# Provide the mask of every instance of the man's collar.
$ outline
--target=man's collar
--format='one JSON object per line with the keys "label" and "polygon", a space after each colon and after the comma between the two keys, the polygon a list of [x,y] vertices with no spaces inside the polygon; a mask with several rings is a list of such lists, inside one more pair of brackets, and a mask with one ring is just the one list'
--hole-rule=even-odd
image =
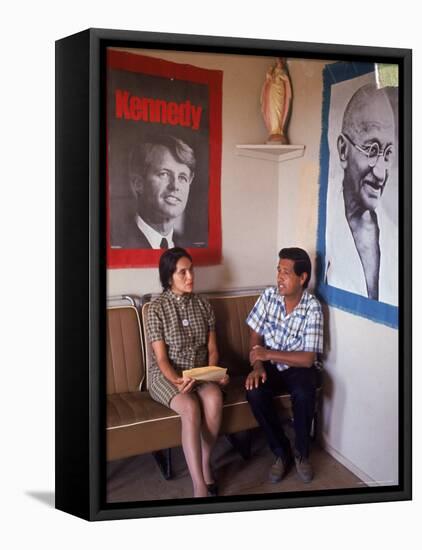
{"label": "man's collar", "polygon": [[153,249],[160,249],[160,245],[163,238],[166,238],[168,243],[168,247],[171,248],[174,246],[173,237],[173,227],[167,235],[162,235],[150,226],[137,214],[135,220],[136,224],[139,229],[145,236]]}
{"label": "man's collar", "polygon": [[307,290],[305,288],[302,292],[302,294],[301,298],[294,311],[296,310],[298,313],[302,311],[302,310],[306,310],[306,306],[308,302],[309,298],[309,294]]}
{"label": "man's collar", "polygon": [[[301,299],[289,315],[296,314],[302,314],[305,309],[306,312],[306,306],[309,298],[309,294],[307,290],[305,288],[302,292],[302,294]],[[286,310],[285,297],[279,294],[278,290],[276,290],[276,294],[281,302],[284,314],[286,315]]]}

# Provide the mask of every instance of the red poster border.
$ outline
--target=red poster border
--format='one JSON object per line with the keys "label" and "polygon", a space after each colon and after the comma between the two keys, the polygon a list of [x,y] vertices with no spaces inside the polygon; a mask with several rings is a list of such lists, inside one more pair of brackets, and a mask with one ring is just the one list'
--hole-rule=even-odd
{"label": "red poster border", "polygon": [[[222,132],[222,71],[204,69],[190,65],[171,62],[157,58],[109,49],[107,53],[107,68],[117,69],[189,81],[209,85],[209,146],[208,239],[208,248],[187,248],[196,265],[213,265],[221,263],[222,255],[221,220],[221,154]],[[108,159],[106,154],[106,190],[107,212],[107,268],[125,268],[156,267],[162,251],[154,249],[116,249],[110,247],[110,215],[109,192]]]}

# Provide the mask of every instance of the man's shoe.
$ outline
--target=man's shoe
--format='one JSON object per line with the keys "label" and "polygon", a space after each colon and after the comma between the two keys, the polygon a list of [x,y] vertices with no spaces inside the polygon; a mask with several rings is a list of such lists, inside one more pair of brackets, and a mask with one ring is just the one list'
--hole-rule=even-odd
{"label": "man's shoe", "polygon": [[297,474],[304,483],[308,483],[312,481],[313,477],[313,470],[310,462],[308,458],[297,456],[295,456],[295,462]]}
{"label": "man's shoe", "polygon": [[276,483],[280,482],[285,475],[288,469],[288,464],[280,457],[276,457],[276,458],[270,469],[269,476],[269,483]]}

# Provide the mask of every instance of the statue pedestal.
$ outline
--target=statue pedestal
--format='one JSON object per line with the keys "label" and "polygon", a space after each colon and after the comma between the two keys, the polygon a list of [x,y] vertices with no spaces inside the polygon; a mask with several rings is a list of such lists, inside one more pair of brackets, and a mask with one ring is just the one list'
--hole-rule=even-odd
{"label": "statue pedestal", "polygon": [[286,136],[281,134],[271,134],[268,138],[267,142],[265,143],[270,144],[288,145],[288,140]]}

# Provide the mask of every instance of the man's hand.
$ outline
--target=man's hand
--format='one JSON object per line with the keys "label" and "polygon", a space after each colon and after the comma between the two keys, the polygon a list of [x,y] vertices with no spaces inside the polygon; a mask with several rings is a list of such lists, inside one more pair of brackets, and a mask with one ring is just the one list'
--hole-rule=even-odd
{"label": "man's hand", "polygon": [[245,384],[245,389],[250,390],[258,387],[260,382],[265,383],[267,376],[265,368],[261,365],[254,368],[249,374],[246,379]]}
{"label": "man's hand", "polygon": [[173,382],[176,386],[180,394],[181,393],[190,393],[197,382],[194,379],[190,378],[178,377],[178,378],[173,381]]}
{"label": "man's hand", "polygon": [[255,345],[250,352],[249,357],[249,358],[251,365],[254,365],[256,361],[267,361],[268,359],[267,355],[267,351],[264,347],[259,345]]}

